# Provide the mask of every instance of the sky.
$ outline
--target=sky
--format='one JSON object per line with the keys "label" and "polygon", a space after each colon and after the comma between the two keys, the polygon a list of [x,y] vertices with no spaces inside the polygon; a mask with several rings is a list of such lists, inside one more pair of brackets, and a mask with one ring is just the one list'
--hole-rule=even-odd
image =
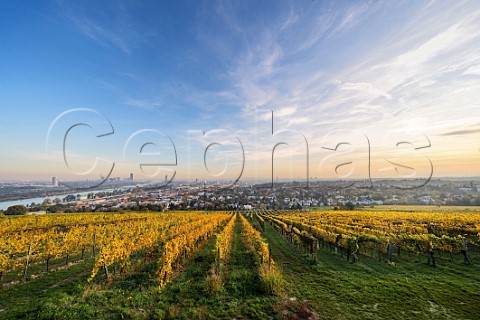
{"label": "sky", "polygon": [[220,180],[251,179],[336,179],[417,178],[480,175],[480,3],[475,1],[342,1],[299,0],[285,1],[0,1],[0,180],[49,180],[54,175],[60,179],[98,179],[103,176],[126,178],[132,172],[137,179],[195,179]]}

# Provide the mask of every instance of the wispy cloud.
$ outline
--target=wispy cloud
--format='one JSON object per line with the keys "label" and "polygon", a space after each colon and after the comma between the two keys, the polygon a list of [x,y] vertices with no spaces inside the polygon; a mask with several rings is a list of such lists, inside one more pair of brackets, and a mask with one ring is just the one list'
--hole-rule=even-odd
{"label": "wispy cloud", "polygon": [[122,38],[122,36],[113,32],[106,28],[101,26],[96,23],[85,17],[72,16],[71,18],[75,25],[79,30],[80,32],[104,46],[115,47],[127,54],[131,54],[131,50],[126,40]]}
{"label": "wispy cloud", "polygon": [[[464,116],[476,111],[480,91],[472,89],[478,84],[470,76],[478,74],[480,25],[479,7],[472,3],[431,3],[428,7],[412,12],[399,5],[393,10],[382,10],[385,2],[348,8],[339,12],[332,7],[325,6],[307,13],[297,8],[289,8],[276,24],[261,30],[230,65],[229,75],[233,90],[241,102],[241,112],[246,119],[251,119],[257,108],[275,109],[275,128],[288,128],[302,132],[311,137],[317,137],[337,128],[357,129],[379,138],[389,131],[441,134],[447,121],[457,121],[460,127],[476,120]],[[355,57],[351,61],[330,59],[335,64],[329,65],[322,60],[322,53],[334,54],[324,45],[350,50],[350,46],[358,46],[359,51],[349,54],[340,53],[345,57]],[[371,26],[398,18],[397,13],[410,15],[409,23],[392,28],[386,33]],[[476,133],[476,130],[455,130],[449,135]],[[359,37],[364,44],[351,40],[350,44],[344,38],[348,33],[350,37]],[[258,138],[254,143],[261,144],[269,140],[268,136]],[[366,17],[371,17],[375,21],[368,28]],[[316,14],[320,19],[305,19],[310,14]],[[437,146],[438,153],[448,145]],[[364,28],[359,35],[355,27]],[[300,29],[305,30],[300,33],[291,33]],[[268,134],[268,125],[262,134]],[[468,90],[467,94],[455,90]],[[267,116],[263,121],[269,121]]]}
{"label": "wispy cloud", "polygon": [[365,2],[366,3],[361,3],[348,8],[334,32],[342,32],[347,30],[353,27],[362,20],[363,16],[368,11],[369,7],[369,3]]}
{"label": "wispy cloud", "polygon": [[457,136],[473,134],[480,133],[480,129],[476,128],[478,129],[469,129],[459,130],[448,132],[442,133],[441,136]]}
{"label": "wispy cloud", "polygon": [[[133,48],[151,34],[139,27],[142,24],[133,23],[133,18],[126,7],[125,3],[118,2],[112,5],[108,4],[100,8],[96,7],[89,8],[82,6],[78,3],[63,2],[59,2],[60,11],[60,15],[72,23],[76,30],[80,33],[104,47],[118,50],[127,55],[131,55]],[[108,11],[108,15],[104,14]]]}
{"label": "wispy cloud", "polygon": [[124,104],[145,109],[152,110],[158,108],[162,106],[162,103],[158,101],[146,100],[129,98],[124,101]]}

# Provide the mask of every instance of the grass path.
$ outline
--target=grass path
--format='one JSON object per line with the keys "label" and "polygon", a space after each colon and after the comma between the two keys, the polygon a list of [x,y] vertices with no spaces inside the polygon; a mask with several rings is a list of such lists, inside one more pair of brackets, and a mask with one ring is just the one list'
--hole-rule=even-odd
{"label": "grass path", "polygon": [[235,222],[234,231],[233,247],[231,257],[227,264],[228,279],[225,288],[228,294],[234,297],[246,297],[261,294],[260,279],[258,275],[254,256],[250,253],[246,251],[245,245],[241,234],[242,232],[242,227],[238,217]]}

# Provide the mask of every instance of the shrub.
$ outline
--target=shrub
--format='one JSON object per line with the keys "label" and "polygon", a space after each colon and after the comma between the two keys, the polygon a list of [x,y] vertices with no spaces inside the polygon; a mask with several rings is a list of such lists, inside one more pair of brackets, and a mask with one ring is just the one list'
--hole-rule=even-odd
{"label": "shrub", "polygon": [[25,215],[28,211],[28,209],[23,205],[15,205],[8,207],[6,211],[4,212],[6,216],[7,215]]}
{"label": "shrub", "polygon": [[264,292],[268,294],[278,295],[282,293],[284,286],[284,282],[281,273],[279,269],[273,266],[268,267],[268,264],[261,264],[259,267],[259,274]]}
{"label": "shrub", "polygon": [[209,274],[206,279],[205,291],[210,294],[219,293],[223,291],[223,282],[221,276],[216,274],[214,270],[214,268],[212,268],[209,273]]}

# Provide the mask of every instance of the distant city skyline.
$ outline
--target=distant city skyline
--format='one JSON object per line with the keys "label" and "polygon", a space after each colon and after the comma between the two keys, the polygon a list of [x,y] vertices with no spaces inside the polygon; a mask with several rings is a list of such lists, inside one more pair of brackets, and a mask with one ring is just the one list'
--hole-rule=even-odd
{"label": "distant city skyline", "polygon": [[480,176],[480,3],[473,1],[360,2],[354,1],[191,1],[134,3],[121,1],[106,4],[92,1],[72,2],[4,2],[0,4],[1,33],[0,68],[0,136],[0,180],[34,180],[51,181],[98,179],[102,176],[129,178],[132,172],[136,180],[189,180],[270,179],[295,180],[308,177],[323,179],[411,178]]}

